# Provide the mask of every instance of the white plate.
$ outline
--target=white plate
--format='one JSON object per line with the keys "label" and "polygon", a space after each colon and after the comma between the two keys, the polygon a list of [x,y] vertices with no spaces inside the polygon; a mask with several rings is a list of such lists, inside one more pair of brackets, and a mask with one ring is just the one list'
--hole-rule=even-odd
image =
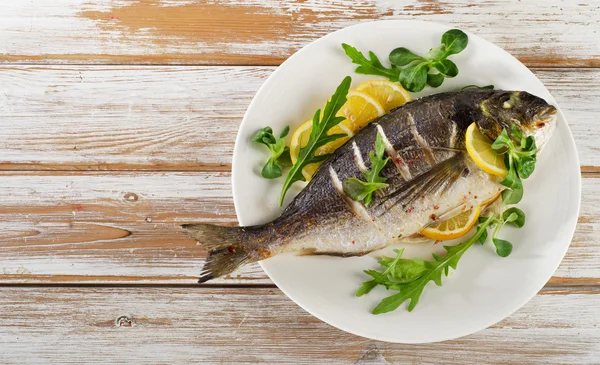
{"label": "white plate", "polygon": [[[445,279],[442,288],[429,283],[414,311],[409,313],[405,303],[395,312],[374,316],[369,312],[384,297],[394,293],[378,288],[362,298],[355,297],[354,292],[367,277],[361,270],[378,267],[374,257],[391,253],[392,247],[363,257],[345,258],[283,254],[261,262],[262,267],[277,286],[296,303],[316,317],[347,332],[377,340],[406,343],[421,343],[448,340],[479,331],[505,318],[525,304],[541,289],[557,268],[568,247],[575,229],[580,203],[580,171],[575,145],[564,115],[559,111],[557,127],[552,138],[539,157],[535,172],[525,183],[524,200],[518,205],[527,213],[527,223],[523,229],[504,228],[501,234],[515,244],[512,254],[504,259],[496,255],[491,244],[474,246],[465,253],[456,271]],[[283,63],[265,82],[250,105],[242,122],[235,146],[233,164],[233,194],[237,215],[241,225],[253,225],[267,222],[277,217],[282,210],[276,206],[284,178],[273,181],[260,178],[260,170],[267,156],[264,147],[249,141],[259,128],[270,125],[277,134],[289,123],[292,130],[311,117],[316,109],[321,107],[345,76],[352,75],[354,88],[363,81],[377,77],[354,74],[355,65],[346,57],[340,45],[345,42],[364,52],[373,50],[385,64],[389,51],[403,45],[419,55],[440,44],[441,35],[450,28],[444,25],[417,21],[379,21],[356,25],[330,34],[306,46]],[[460,73],[455,79],[446,79],[442,87],[425,91],[414,97],[451,90],[470,84],[484,85],[493,84],[498,89],[526,90],[556,105],[555,100],[543,85],[523,64],[500,48],[469,32],[469,46],[461,53],[451,57],[459,67]],[[430,243],[406,245],[405,256],[430,258],[430,253],[441,248]],[[298,182],[285,200],[287,205],[302,186]]]}

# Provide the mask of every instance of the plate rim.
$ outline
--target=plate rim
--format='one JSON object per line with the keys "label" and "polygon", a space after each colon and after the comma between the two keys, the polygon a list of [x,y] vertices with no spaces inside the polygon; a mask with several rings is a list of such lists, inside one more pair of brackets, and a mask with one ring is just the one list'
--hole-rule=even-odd
{"label": "plate rim", "polygon": [[[520,309],[535,297],[557,270],[570,246],[577,226],[577,220],[581,211],[582,182],[581,174],[577,174],[574,186],[577,198],[576,205],[576,218],[572,224],[567,227],[570,232],[569,244],[565,245],[563,251],[558,255],[549,278],[540,285],[537,289],[520,301],[516,307],[503,312],[498,319],[492,316],[486,324],[475,330],[456,331],[456,335],[442,339],[433,339],[429,341],[399,341],[381,336],[368,336],[358,333],[344,325],[334,321],[328,320],[306,307],[303,302],[299,301],[280,285],[280,281],[273,277],[262,260],[258,262],[262,269],[276,286],[291,300],[305,311],[325,323],[345,332],[364,338],[393,343],[418,344],[439,342],[453,340],[479,332],[507,318]],[[236,192],[235,184],[237,172],[236,151],[243,142],[241,130],[248,117],[249,112],[257,102],[257,96],[262,90],[267,88],[270,83],[281,72],[282,66],[296,59],[302,51],[314,47],[316,43],[325,42],[326,38],[353,28],[366,27],[383,23],[406,23],[441,26],[447,28],[454,28],[446,23],[407,19],[392,19],[360,22],[356,24],[336,30],[316,39],[299,49],[278,66],[267,78],[258,89],[246,110],[238,129],[233,152],[231,178],[232,196],[238,222],[240,218],[238,205],[235,200]],[[573,148],[576,165],[579,170],[580,162],[576,144],[568,122],[560,107],[550,92],[548,91],[554,101],[559,115],[564,121],[569,134],[565,141]],[[527,69],[535,79],[547,90],[545,86],[531,70],[506,50],[483,37],[461,28],[468,36],[482,40],[514,60]]]}

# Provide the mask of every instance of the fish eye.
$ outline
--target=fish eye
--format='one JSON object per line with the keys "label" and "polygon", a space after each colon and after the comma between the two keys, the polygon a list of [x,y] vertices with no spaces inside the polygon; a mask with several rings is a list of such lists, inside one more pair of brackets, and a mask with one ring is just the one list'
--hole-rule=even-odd
{"label": "fish eye", "polygon": [[506,94],[502,96],[501,97],[499,101],[500,101],[500,103],[504,109],[511,109],[513,106],[510,99],[511,99],[510,95]]}

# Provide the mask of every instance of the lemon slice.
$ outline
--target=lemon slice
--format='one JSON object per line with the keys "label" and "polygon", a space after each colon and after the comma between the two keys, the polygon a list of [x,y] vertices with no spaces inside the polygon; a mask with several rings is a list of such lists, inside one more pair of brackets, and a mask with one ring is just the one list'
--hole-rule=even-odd
{"label": "lemon slice", "polygon": [[[290,145],[290,155],[292,163],[295,164],[298,159],[299,153],[301,148],[306,146],[309,140],[310,134],[312,130],[312,120],[309,120],[303,124],[293,133]],[[345,134],[348,136],[340,138],[322,146],[317,149],[315,155],[319,156],[332,153],[349,139],[353,136],[353,131],[344,123],[347,121],[343,121],[329,130],[328,135],[337,134]],[[307,181],[310,181],[313,175],[321,163],[313,163],[304,167],[302,171],[303,175]]]}
{"label": "lemon slice", "polygon": [[497,194],[482,202],[481,205],[483,207],[487,207],[487,206],[492,204],[500,197],[502,193],[500,192],[497,193]]}
{"label": "lemon slice", "polygon": [[491,147],[492,141],[478,130],[476,123],[472,123],[468,128],[466,134],[466,148],[469,155],[477,165],[479,167],[483,170],[491,174],[498,176],[505,177],[508,172],[504,162],[504,156],[496,154]]}
{"label": "lemon slice", "polygon": [[423,229],[420,233],[427,238],[438,240],[449,240],[458,238],[468,233],[477,222],[481,210],[481,206],[477,206],[469,210],[463,212],[449,219],[435,223]]}
{"label": "lemon slice", "polygon": [[347,101],[341,108],[337,115],[345,117],[347,120],[345,124],[351,130],[355,132],[367,125],[371,121],[380,116],[384,115],[385,111],[382,105],[373,97],[365,92],[352,90],[347,93]]}
{"label": "lemon slice", "polygon": [[361,91],[373,97],[383,108],[386,113],[395,108],[404,104],[412,99],[407,91],[398,84],[387,80],[370,80],[359,85],[356,89],[357,91]]}

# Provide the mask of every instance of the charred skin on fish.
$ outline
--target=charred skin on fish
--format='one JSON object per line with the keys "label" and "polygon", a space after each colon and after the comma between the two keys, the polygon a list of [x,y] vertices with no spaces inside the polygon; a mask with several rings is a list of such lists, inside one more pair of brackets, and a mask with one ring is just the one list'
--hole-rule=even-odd
{"label": "charred skin on fish", "polygon": [[[439,216],[449,212],[470,209],[496,196],[503,188],[498,179],[477,167],[465,153],[465,131],[474,121],[482,132],[493,141],[503,129],[511,130],[514,124],[525,136],[534,135],[539,150],[546,143],[555,127],[556,108],[540,98],[523,91],[485,90],[472,89],[429,96],[408,103],[376,119],[338,149],[320,167],[313,178],[276,220],[262,225],[242,227],[229,227],[206,224],[187,224],[183,226],[191,236],[202,244],[209,254],[198,281],[203,282],[230,273],[248,263],[259,261],[283,252],[348,256],[363,255],[397,242],[399,236],[408,237],[415,235],[431,222],[432,216]],[[364,167],[368,167],[368,153],[374,150],[377,133],[381,134],[386,146],[386,154],[393,160],[381,172],[390,186],[376,193],[370,206],[352,200],[343,192],[342,183],[347,178],[361,178]]]}

